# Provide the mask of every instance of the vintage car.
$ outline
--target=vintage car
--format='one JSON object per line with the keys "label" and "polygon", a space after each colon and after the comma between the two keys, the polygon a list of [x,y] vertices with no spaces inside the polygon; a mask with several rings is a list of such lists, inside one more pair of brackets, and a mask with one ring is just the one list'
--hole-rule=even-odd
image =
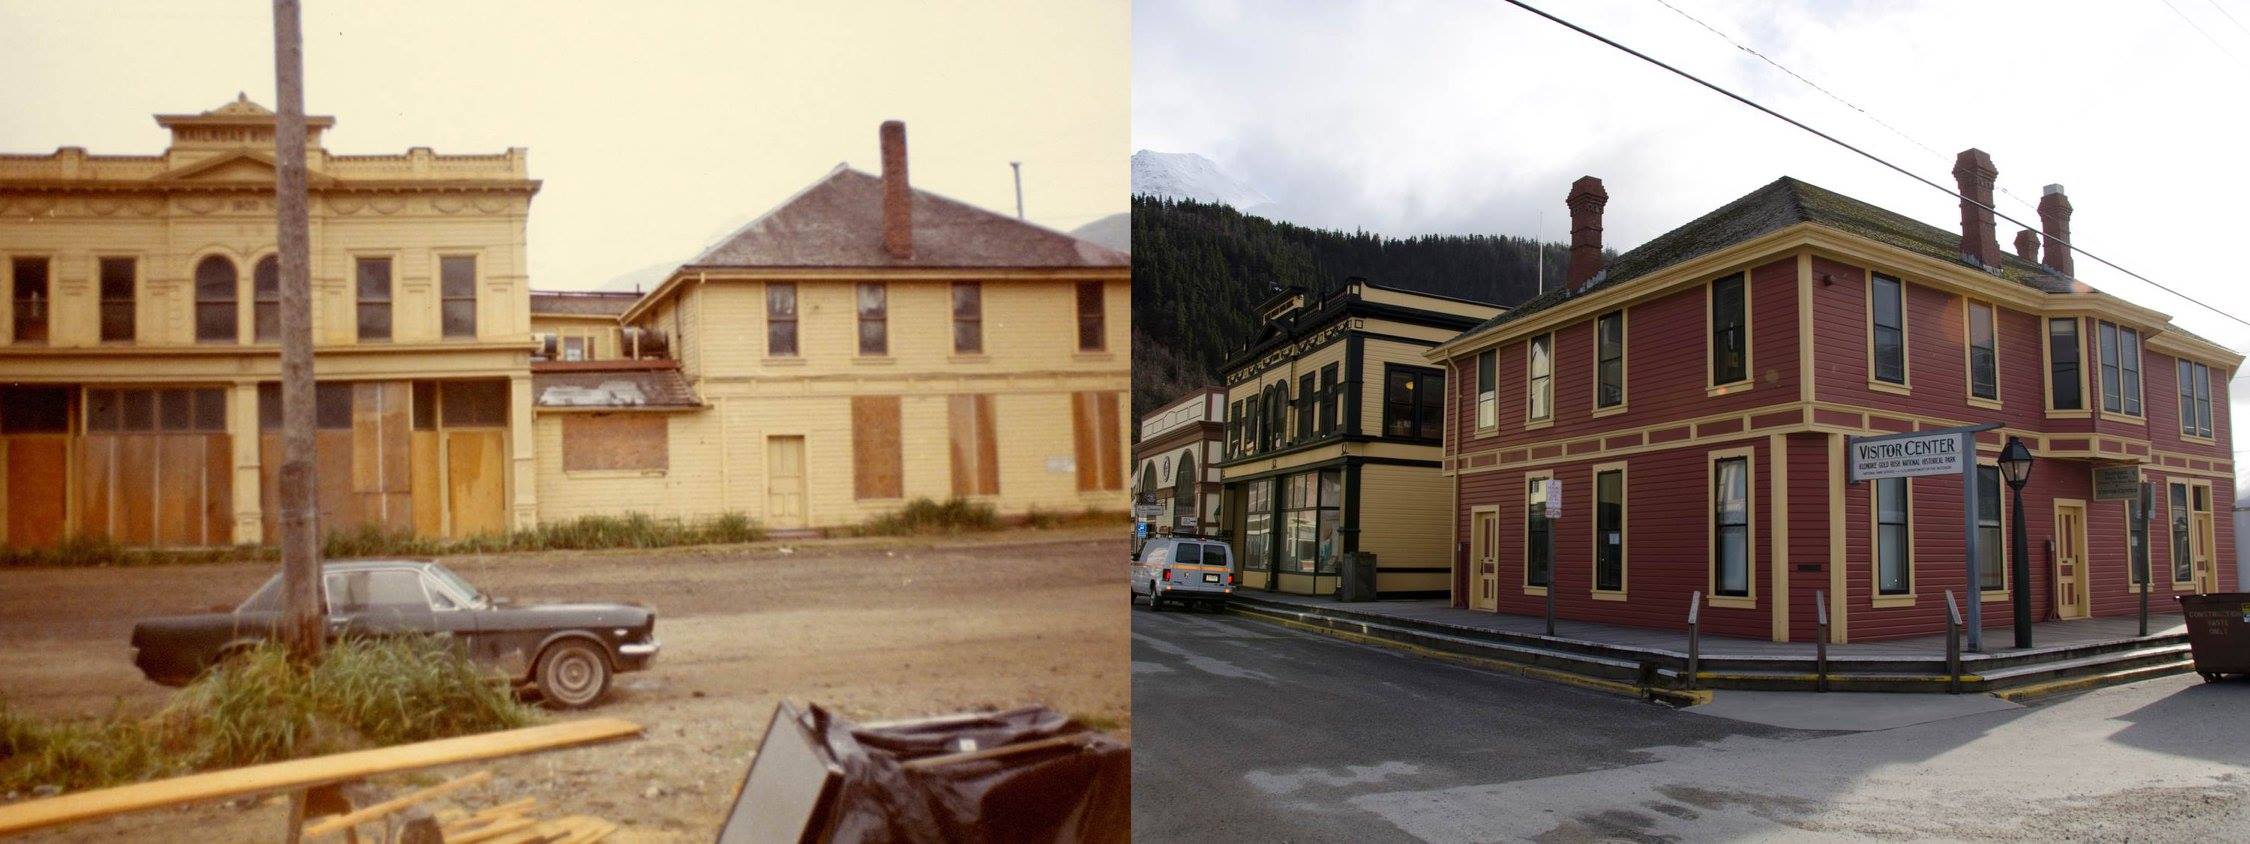
{"label": "vintage car", "polygon": [[[613,673],[646,669],[661,647],[653,632],[655,613],[650,607],[611,603],[525,605],[486,595],[437,562],[413,560],[328,561],[323,568],[330,639],[358,636],[435,635],[461,640],[471,658],[493,667],[522,687],[534,687],[549,706],[577,709],[594,703],[607,692]],[[136,625],[130,641],[136,652],[135,663],[151,681],[178,686],[236,653],[275,637],[283,608],[281,577],[278,573],[233,611],[146,619]]]}

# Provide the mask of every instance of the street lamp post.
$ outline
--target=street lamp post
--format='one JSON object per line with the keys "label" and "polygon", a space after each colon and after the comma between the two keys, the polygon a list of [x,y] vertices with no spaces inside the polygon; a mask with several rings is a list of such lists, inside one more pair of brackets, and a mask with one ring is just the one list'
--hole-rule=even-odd
{"label": "street lamp post", "polygon": [[2032,647],[2030,592],[2030,568],[2026,530],[2021,491],[2028,480],[2033,461],[2032,455],[2018,438],[2010,436],[1998,457],[1999,468],[2012,492],[2011,538],[2012,542],[2011,566],[2013,583],[2012,598],[2014,621],[2015,646],[2021,650]]}

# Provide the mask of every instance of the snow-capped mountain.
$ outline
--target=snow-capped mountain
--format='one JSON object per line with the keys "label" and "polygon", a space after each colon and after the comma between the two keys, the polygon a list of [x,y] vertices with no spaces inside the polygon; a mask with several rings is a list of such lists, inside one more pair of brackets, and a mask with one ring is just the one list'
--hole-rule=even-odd
{"label": "snow-capped mountain", "polygon": [[1070,234],[1077,238],[1120,251],[1131,253],[1131,216],[1129,212],[1122,212],[1101,218],[1072,230]]}
{"label": "snow-capped mountain", "polygon": [[1164,153],[1143,149],[1132,156],[1132,191],[1137,195],[1151,195],[1229,205],[1237,210],[1246,212],[1272,202],[1264,193],[1223,171],[1211,160],[1195,153]]}

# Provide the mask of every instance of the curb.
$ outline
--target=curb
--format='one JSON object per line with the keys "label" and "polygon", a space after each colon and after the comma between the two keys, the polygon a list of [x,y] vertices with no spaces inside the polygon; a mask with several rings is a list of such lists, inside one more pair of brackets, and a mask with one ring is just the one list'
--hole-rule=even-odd
{"label": "curb", "polygon": [[2135,682],[2192,671],[2192,659],[2078,677],[2073,677],[2001,690],[1991,693],[1996,697],[2012,702],[2021,703],[2058,695]]}

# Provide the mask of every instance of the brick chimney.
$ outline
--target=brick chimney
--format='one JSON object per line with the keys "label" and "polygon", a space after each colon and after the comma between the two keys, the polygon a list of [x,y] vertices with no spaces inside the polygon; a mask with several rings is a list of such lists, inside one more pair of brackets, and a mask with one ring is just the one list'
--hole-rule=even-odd
{"label": "brick chimney", "polygon": [[1602,253],[1602,216],[1608,197],[1601,180],[1591,176],[1584,176],[1574,182],[1566,201],[1571,215],[1571,246],[1566,279],[1567,288],[1576,288],[1600,273],[1604,265]]}
{"label": "brick chimney", "polygon": [[2070,238],[2070,219],[2073,209],[2061,184],[2048,184],[2043,190],[2043,195],[2037,206],[2044,234],[2044,265],[2063,276],[2074,277],[2073,253],[2067,245]]}
{"label": "brick chimney", "polygon": [[2022,229],[2015,235],[2015,253],[2024,260],[2034,262],[2039,261],[2040,241],[2040,234],[2030,229]]}
{"label": "brick chimney", "polygon": [[1991,209],[1997,172],[1989,155],[1978,149],[1972,148],[1959,153],[1953,171],[1957,181],[1957,191],[1962,197],[1962,253],[1965,258],[1987,268],[1997,268],[2001,265],[2002,253],[1997,242],[1995,216]]}
{"label": "brick chimney", "polygon": [[908,176],[905,128],[903,121],[891,120],[881,124],[880,133],[882,160],[884,248],[892,258],[903,260],[913,257],[911,191]]}

